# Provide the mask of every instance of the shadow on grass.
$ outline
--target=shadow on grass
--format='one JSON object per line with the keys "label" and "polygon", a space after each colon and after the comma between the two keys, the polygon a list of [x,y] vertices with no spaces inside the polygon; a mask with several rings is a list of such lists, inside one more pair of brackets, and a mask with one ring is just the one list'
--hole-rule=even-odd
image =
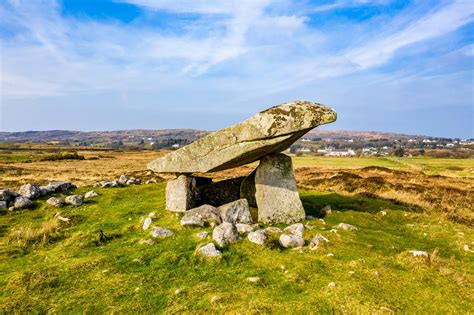
{"label": "shadow on grass", "polygon": [[385,209],[392,210],[399,210],[413,212],[424,212],[424,209],[417,205],[405,203],[398,200],[385,198],[369,193],[362,193],[351,196],[347,196],[335,193],[322,193],[316,194],[311,191],[302,191],[300,195],[306,214],[321,218],[325,216],[325,212],[321,211],[326,205],[330,205],[332,210],[343,211],[353,211],[375,213]]}

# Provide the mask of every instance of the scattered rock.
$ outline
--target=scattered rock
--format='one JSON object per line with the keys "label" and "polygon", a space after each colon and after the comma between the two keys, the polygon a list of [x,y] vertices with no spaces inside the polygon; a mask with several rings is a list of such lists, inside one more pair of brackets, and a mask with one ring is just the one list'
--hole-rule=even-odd
{"label": "scattered rock", "polygon": [[289,156],[283,154],[267,155],[261,160],[259,165],[256,170],[255,180],[256,190],[256,200],[258,207],[258,221],[265,223],[283,223],[290,224],[304,220],[305,216],[305,212],[297,190],[296,181],[294,176],[292,162]]}
{"label": "scattered rock", "polygon": [[329,288],[335,287],[336,285],[336,283],[334,282],[330,282],[328,285]]}
{"label": "scattered rock", "polygon": [[241,223],[237,223],[236,226],[237,229],[240,234],[247,234],[254,231],[254,227],[252,225]]}
{"label": "scattered rock", "polygon": [[148,217],[144,220],[143,227],[142,225],[143,230],[147,230],[151,225],[152,223],[152,219],[149,217]]}
{"label": "scattered rock", "polygon": [[283,232],[280,228],[274,227],[268,227],[264,229],[267,233],[274,234],[279,234]]}
{"label": "scattered rock", "polygon": [[206,245],[201,247],[198,249],[198,253],[206,257],[214,258],[215,257],[221,256],[223,254],[215,247],[214,243],[210,243]]}
{"label": "scattered rock", "polygon": [[9,189],[1,189],[0,192],[0,201],[5,201],[7,205],[7,207],[12,203],[14,203],[15,198],[19,196],[17,193]]}
{"label": "scattered rock", "polygon": [[332,233],[337,233],[337,229],[334,228],[329,231]]}
{"label": "scattered rock", "polygon": [[302,236],[305,229],[304,225],[301,223],[296,223],[294,224],[289,226],[284,229],[284,231],[286,231],[292,234]]}
{"label": "scattered rock", "polygon": [[380,211],[379,213],[381,217],[383,217],[387,216],[387,212],[385,211]]}
{"label": "scattered rock", "polygon": [[37,185],[33,183],[29,183],[20,187],[19,192],[20,195],[29,199],[35,199],[41,196],[41,191],[38,185]]}
{"label": "scattered rock", "polygon": [[214,228],[212,236],[214,241],[216,242],[218,246],[223,247],[235,242],[240,239],[240,236],[236,228],[233,224],[228,222],[225,222],[220,225]]}
{"label": "scattered rock", "polygon": [[181,293],[183,291],[179,288],[177,288],[174,292],[175,295],[177,295]]}
{"label": "scattered rock", "polygon": [[316,250],[321,247],[326,245],[329,241],[328,239],[320,234],[317,234],[311,241],[309,246],[311,250]]}
{"label": "scattered rock", "polygon": [[33,204],[31,200],[23,196],[18,196],[20,197],[16,197],[14,203],[13,207],[15,210],[18,209],[22,209],[31,207]]}
{"label": "scattered rock", "polygon": [[137,185],[141,184],[141,180],[140,179],[132,178],[134,177],[130,178],[126,181],[126,185]]}
{"label": "scattered rock", "polygon": [[59,181],[55,181],[57,182],[51,182],[44,186],[48,193],[51,193],[64,192],[76,187],[75,185],[69,182]]}
{"label": "scattered rock", "polygon": [[151,212],[148,214],[148,218],[154,219],[155,217],[156,219],[156,215],[155,212]]}
{"label": "scattered rock", "polygon": [[241,199],[225,204],[219,207],[218,208],[221,218],[223,222],[228,222],[233,224],[240,223],[252,223],[252,219],[247,199]]}
{"label": "scattered rock", "polygon": [[358,230],[358,228],[350,224],[345,223],[341,223],[337,225],[337,228],[339,228],[343,230],[352,231]]}
{"label": "scattered rock", "polygon": [[254,283],[256,283],[260,281],[260,278],[256,276],[252,276],[254,277],[248,277],[247,276],[246,281]]}
{"label": "scattered rock", "polygon": [[119,184],[117,180],[112,180],[114,181],[104,181],[100,182],[100,187],[104,188],[109,187],[118,187],[119,185]]}
{"label": "scattered rock", "polygon": [[325,256],[330,257],[334,257],[334,254],[333,253],[329,253]]}
{"label": "scattered rock", "polygon": [[52,197],[50,198],[46,201],[47,203],[48,204],[55,207],[60,207],[64,206],[65,202],[55,197]]}
{"label": "scattered rock", "polygon": [[125,185],[129,179],[129,177],[125,175],[121,175],[119,179],[116,181],[121,185]]}
{"label": "scattered rock", "polygon": [[170,230],[165,228],[159,227],[153,227],[152,233],[152,237],[155,238],[165,238],[174,235],[174,233]]}
{"label": "scattered rock", "polygon": [[66,203],[69,204],[73,205],[78,206],[83,204],[83,196],[81,195],[75,194],[77,195],[71,195],[66,197],[65,200]]}
{"label": "scattered rock", "polygon": [[319,222],[324,225],[326,225],[326,223],[324,219],[319,219]]}
{"label": "scattered rock", "polygon": [[321,209],[320,212],[321,215],[324,216],[328,214],[331,214],[332,213],[332,209],[330,205],[327,205]]}
{"label": "scattered rock", "polygon": [[290,234],[292,235],[282,234],[279,239],[281,245],[286,248],[290,248],[303,247],[305,242],[304,243],[304,239],[299,235],[298,235]]}
{"label": "scattered rock", "polygon": [[263,230],[256,230],[258,231],[250,232],[247,237],[249,241],[256,244],[260,245],[264,245],[268,238],[268,237],[267,233]]}
{"label": "scattered rock", "polygon": [[409,253],[414,257],[422,257],[429,258],[429,253],[425,251],[414,250],[410,250]]}
{"label": "scattered rock", "polygon": [[89,191],[85,193],[84,198],[86,199],[96,197],[99,195],[94,191]]}
{"label": "scattered rock", "polygon": [[63,217],[59,215],[58,214],[57,219],[64,222],[68,222],[71,220],[69,218]]}
{"label": "scattered rock", "polygon": [[209,233],[205,231],[201,232],[200,232],[196,234],[197,237],[203,239],[207,238]]}
{"label": "scattered rock", "polygon": [[202,206],[186,211],[185,214],[181,220],[181,225],[183,226],[192,225],[203,226],[207,223],[210,224],[214,223],[219,225],[221,222],[221,218],[218,209],[210,205],[202,205]]}

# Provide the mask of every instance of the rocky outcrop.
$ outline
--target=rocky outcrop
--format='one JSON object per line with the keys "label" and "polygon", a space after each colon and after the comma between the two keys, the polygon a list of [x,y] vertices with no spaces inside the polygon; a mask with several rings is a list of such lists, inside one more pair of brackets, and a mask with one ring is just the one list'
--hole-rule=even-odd
{"label": "rocky outcrop", "polygon": [[269,155],[283,151],[308,131],[319,125],[330,123],[336,120],[336,114],[334,110],[323,105],[305,101],[294,101],[270,108],[257,114],[238,124],[215,132],[165,156],[149,163],[148,168],[153,171],[167,173],[191,173],[223,170],[247,164]]}

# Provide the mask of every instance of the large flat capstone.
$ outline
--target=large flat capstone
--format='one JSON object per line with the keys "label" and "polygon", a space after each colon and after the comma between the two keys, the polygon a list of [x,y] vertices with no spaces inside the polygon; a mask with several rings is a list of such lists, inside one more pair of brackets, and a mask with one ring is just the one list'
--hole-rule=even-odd
{"label": "large flat capstone", "polygon": [[165,156],[153,161],[148,164],[148,168],[156,172],[169,173],[202,173],[227,169],[247,164],[260,159],[265,156],[280,152],[284,150],[306,133],[317,126],[330,123],[336,120],[336,111],[324,105],[305,101],[293,101],[276,106],[263,111],[236,125],[217,131]]}

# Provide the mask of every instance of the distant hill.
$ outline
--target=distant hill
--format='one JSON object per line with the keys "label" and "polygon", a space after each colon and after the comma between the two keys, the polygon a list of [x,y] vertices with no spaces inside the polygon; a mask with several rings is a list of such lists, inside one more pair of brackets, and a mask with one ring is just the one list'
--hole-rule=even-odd
{"label": "distant hill", "polygon": [[[89,132],[60,130],[40,131],[10,132],[0,132],[0,143],[18,143],[22,142],[43,143],[55,141],[62,142],[68,141],[72,142],[76,141],[83,142],[83,141],[100,143],[101,142],[126,141],[135,142],[143,140],[146,141],[155,141],[171,139],[175,140],[180,139],[188,141],[193,141],[208,134],[209,131],[196,130],[192,129],[166,129],[162,130],[128,130],[106,131],[93,131]],[[331,130],[318,130],[314,129],[303,137],[311,139],[319,138],[326,141],[346,141],[352,139],[355,141],[367,141],[379,139],[384,139],[391,140],[400,139],[405,140],[413,138],[420,139],[436,139],[432,137],[370,131],[353,131]]]}

